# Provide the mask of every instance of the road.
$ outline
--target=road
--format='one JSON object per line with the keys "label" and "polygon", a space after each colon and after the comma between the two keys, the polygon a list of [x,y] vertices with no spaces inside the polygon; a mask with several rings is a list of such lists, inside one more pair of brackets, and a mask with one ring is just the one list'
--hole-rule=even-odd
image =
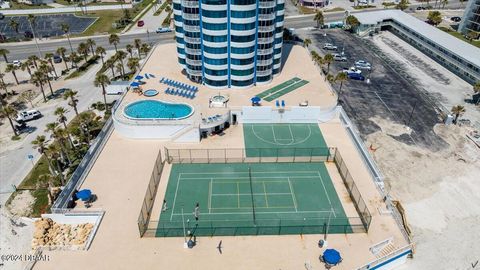
{"label": "road", "polygon": [[[42,9],[28,9],[8,10],[4,10],[1,12],[5,15],[17,15],[40,14],[64,13],[79,12],[86,9],[80,7],[74,6],[69,7],[46,8]],[[88,11],[109,10],[113,10],[117,9],[128,8],[128,9],[132,8],[132,4],[126,4],[122,5],[96,5],[86,7],[87,13]]]}

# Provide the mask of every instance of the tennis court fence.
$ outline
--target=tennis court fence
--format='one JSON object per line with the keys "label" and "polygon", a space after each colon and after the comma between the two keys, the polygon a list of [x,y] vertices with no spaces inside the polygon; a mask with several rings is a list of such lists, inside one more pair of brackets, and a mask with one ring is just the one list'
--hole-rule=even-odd
{"label": "tennis court fence", "polygon": [[[183,223],[181,222],[161,222],[157,220],[150,221],[144,234],[144,237],[184,237],[184,225],[186,235],[191,234],[197,236],[229,236],[252,235],[264,235],[321,234],[339,234],[362,233],[366,232],[365,228],[361,219],[357,217],[336,218],[322,217],[323,218],[289,219],[264,219],[258,218],[255,220],[234,220],[192,221]],[[189,213],[185,219],[191,214]]]}
{"label": "tennis court fence", "polygon": [[323,147],[317,148],[228,148],[206,149],[179,149],[165,148],[166,161],[169,163],[257,163],[304,162],[318,162],[333,161],[334,159],[335,148]]}
{"label": "tennis court fence", "polygon": [[162,155],[160,150],[155,161],[154,167],[146,192],[142,205],[140,213],[137,221],[139,229],[140,235],[142,238],[145,233],[147,229],[149,223],[154,202],[158,187],[160,181],[164,166],[164,162],[162,159]]}
{"label": "tennis court fence", "polygon": [[341,177],[348,191],[354,205],[367,232],[371,222],[372,217],[370,212],[359,190],[355,183],[353,178],[348,169],[347,166],[340,153],[337,148],[334,154],[334,162]]}

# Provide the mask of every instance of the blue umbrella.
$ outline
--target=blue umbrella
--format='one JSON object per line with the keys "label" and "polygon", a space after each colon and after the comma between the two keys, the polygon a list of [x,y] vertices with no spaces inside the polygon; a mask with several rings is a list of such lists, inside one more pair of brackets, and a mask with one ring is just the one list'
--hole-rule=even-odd
{"label": "blue umbrella", "polygon": [[251,100],[253,103],[257,103],[261,101],[261,100],[262,99],[257,96],[253,96],[255,97],[251,98]]}
{"label": "blue umbrella", "polygon": [[82,201],[86,201],[89,200],[92,194],[91,190],[88,189],[84,189],[76,193],[76,197],[82,200]]}
{"label": "blue umbrella", "polygon": [[333,249],[328,249],[324,251],[323,256],[324,261],[329,264],[334,265],[338,264],[341,260],[341,258],[340,254],[337,250]]}
{"label": "blue umbrella", "polygon": [[139,85],[139,83],[137,82],[133,82],[129,85],[133,87],[138,87]]}
{"label": "blue umbrella", "polygon": [[140,80],[144,78],[143,76],[139,75],[138,74],[135,78],[135,80]]}

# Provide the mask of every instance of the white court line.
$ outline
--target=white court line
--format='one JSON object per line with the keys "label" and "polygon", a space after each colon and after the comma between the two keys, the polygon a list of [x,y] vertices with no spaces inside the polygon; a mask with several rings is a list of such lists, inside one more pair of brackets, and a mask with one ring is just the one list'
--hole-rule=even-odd
{"label": "white court line", "polygon": [[290,189],[290,193],[292,197],[294,203],[295,211],[298,212],[297,208],[297,204],[295,196],[292,185],[291,184],[290,178],[288,178],[289,187]]}
{"label": "white court line", "polygon": [[237,182],[237,195],[236,193],[237,197],[237,207],[240,208],[240,197],[239,186],[239,182]]}
{"label": "white court line", "polygon": [[209,213],[211,213],[211,199],[213,195],[212,192],[212,183],[213,179],[210,179],[209,186],[209,190],[208,205]]}
{"label": "white court line", "polygon": [[[331,213],[331,211],[329,210],[327,211],[305,211],[291,212],[293,211],[285,212],[264,212],[258,213],[259,215],[264,214],[289,214],[316,213],[320,214],[327,213]],[[224,213],[217,213],[203,214],[206,215],[229,215],[248,214],[252,214],[251,210],[250,212],[244,212]],[[178,214],[172,214],[176,216],[181,216],[182,214],[180,213]],[[236,208],[224,208],[227,209],[238,209]],[[278,207],[281,208],[289,208],[287,207]],[[223,208],[217,208],[220,209],[225,209]],[[324,218],[329,218],[327,217],[321,217]],[[251,209],[251,207],[247,208],[250,209]],[[277,220],[279,219],[274,219]]]}
{"label": "white court line", "polygon": [[180,179],[179,177],[177,180],[177,184],[174,198],[173,203],[173,205],[171,215],[170,221],[172,221],[174,213],[174,211],[176,203],[176,199],[179,185]]}
{"label": "white court line", "polygon": [[[212,194],[212,196],[245,196],[249,196],[252,194],[250,193],[231,193],[229,194]],[[291,195],[291,193],[266,193],[267,195]],[[264,195],[265,193],[254,193],[253,195],[255,196]],[[285,182],[286,184],[286,181]]]}
{"label": "white court line", "polygon": [[[309,134],[303,139],[299,141],[295,142],[295,141],[289,144],[282,144],[277,142],[273,142],[266,140],[262,137],[258,135],[253,127],[255,125],[251,125],[251,129],[254,136],[258,139],[266,143],[279,146],[291,145],[295,145],[300,144],[306,141],[310,138],[311,134],[311,130],[309,125]],[[273,130],[273,126],[271,124],[272,128]]]}
{"label": "white court line", "polygon": [[[194,177],[182,178],[179,180],[208,180],[213,179],[215,183],[221,183],[221,181],[217,181],[217,179],[235,180],[242,179],[249,179],[249,177],[239,177],[232,176],[228,177]],[[286,182],[286,180],[289,176],[263,176],[265,177],[257,176],[253,176],[252,179],[253,182],[258,179],[285,179],[285,181],[275,180],[271,181],[267,181],[263,180],[256,182],[264,182],[262,181],[269,182]],[[290,176],[296,178],[303,179],[318,179],[318,176]],[[227,182],[225,183],[229,183],[231,182]]]}
{"label": "white court line", "polygon": [[[321,175],[319,171],[317,172],[319,177],[324,190],[328,201],[332,210],[333,207],[327,191],[325,186],[323,182],[323,177],[322,179]],[[335,218],[336,218],[336,215],[334,211],[333,213]]]}
{"label": "white court line", "polygon": [[[261,173],[312,173],[317,174],[318,172],[318,170],[314,171],[274,171],[276,172],[268,171],[257,171],[253,172],[256,174]],[[186,175],[193,174],[240,174],[244,173],[248,174],[248,172],[242,171],[240,172],[207,172],[183,173],[179,173],[180,176],[186,174]]]}
{"label": "white court line", "polygon": [[[266,207],[269,208],[268,204],[268,200],[266,191],[265,182],[261,182],[263,183],[264,193],[264,195],[266,203]],[[254,192],[253,195],[255,195]]]}

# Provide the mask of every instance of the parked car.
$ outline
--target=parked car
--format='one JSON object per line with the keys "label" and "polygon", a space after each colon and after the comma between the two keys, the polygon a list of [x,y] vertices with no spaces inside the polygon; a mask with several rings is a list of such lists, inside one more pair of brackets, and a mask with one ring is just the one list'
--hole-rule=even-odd
{"label": "parked car", "polygon": [[333,59],[336,61],[340,61],[345,62],[347,61],[347,57],[343,55],[335,53],[333,54],[331,55],[333,55]]}
{"label": "parked car", "polygon": [[371,70],[371,64],[368,62],[364,60],[359,60],[355,62],[355,67],[358,69],[362,69]]}
{"label": "parked car", "polygon": [[338,50],[338,47],[330,43],[325,43],[323,47],[323,49],[330,50]]}
{"label": "parked car", "polygon": [[53,58],[53,62],[56,63],[61,63],[62,62],[62,58],[58,55],[54,55]]}
{"label": "parked car", "polygon": [[42,115],[39,110],[33,109],[35,110],[30,110],[21,112],[17,114],[17,118],[15,120],[19,123],[37,119],[43,116]]}
{"label": "parked car", "polygon": [[420,6],[415,9],[417,10],[426,10],[426,8],[421,6]]}
{"label": "parked car", "polygon": [[361,74],[362,72],[362,71],[352,66],[353,67],[347,68],[343,68],[343,70],[342,71],[348,74],[353,73]]}
{"label": "parked car", "polygon": [[22,63],[21,62],[20,60],[15,60],[11,63],[16,67],[20,67]]}
{"label": "parked car", "polygon": [[25,38],[33,38],[33,33],[30,31],[25,31],[24,34]]}
{"label": "parked car", "polygon": [[461,21],[461,17],[457,16],[454,16],[450,18],[452,20],[450,21],[456,22],[460,22]]}
{"label": "parked car", "polygon": [[349,79],[364,81],[365,79],[366,78],[362,75],[358,73],[350,72],[352,73],[348,73],[347,75]]}
{"label": "parked car", "polygon": [[143,27],[145,24],[143,20],[139,20],[137,23],[138,28],[139,27]]}
{"label": "parked car", "polygon": [[156,32],[156,33],[160,33],[171,32],[172,30],[170,28],[166,27],[161,27],[157,29]]}

